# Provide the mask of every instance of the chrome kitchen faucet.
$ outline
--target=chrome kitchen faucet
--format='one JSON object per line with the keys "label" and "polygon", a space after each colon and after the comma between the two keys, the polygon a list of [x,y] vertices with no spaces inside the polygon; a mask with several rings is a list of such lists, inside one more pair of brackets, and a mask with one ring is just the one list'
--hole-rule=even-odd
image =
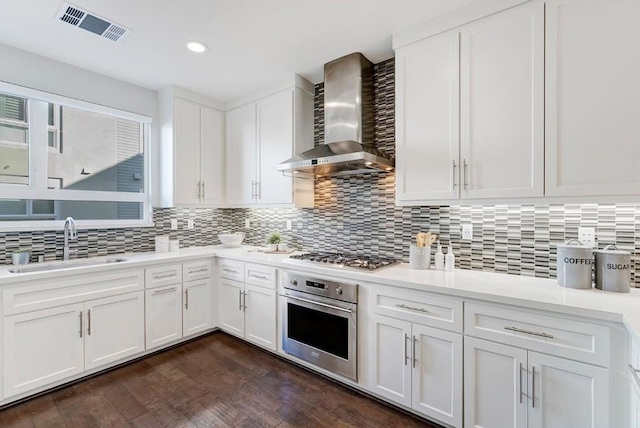
{"label": "chrome kitchen faucet", "polygon": [[[64,224],[64,239],[63,260],[65,261],[69,260],[69,257],[71,252],[69,248],[69,240],[77,240],[77,232],[75,222],[72,217],[67,217]],[[74,254],[75,252],[78,250],[74,250]]]}

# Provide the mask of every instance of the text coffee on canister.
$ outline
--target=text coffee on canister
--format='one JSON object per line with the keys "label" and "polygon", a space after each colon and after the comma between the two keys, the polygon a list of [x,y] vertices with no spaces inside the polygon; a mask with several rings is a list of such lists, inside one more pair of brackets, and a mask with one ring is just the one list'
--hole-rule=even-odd
{"label": "text coffee on canister", "polygon": [[631,253],[619,250],[614,245],[610,245],[601,250],[595,250],[595,278],[596,288],[606,291],[627,293],[630,292],[631,272]]}
{"label": "text coffee on canister", "polygon": [[559,285],[569,288],[580,289],[588,289],[592,287],[593,248],[584,245],[576,239],[573,239],[564,244],[558,244],[557,249],[557,280]]}

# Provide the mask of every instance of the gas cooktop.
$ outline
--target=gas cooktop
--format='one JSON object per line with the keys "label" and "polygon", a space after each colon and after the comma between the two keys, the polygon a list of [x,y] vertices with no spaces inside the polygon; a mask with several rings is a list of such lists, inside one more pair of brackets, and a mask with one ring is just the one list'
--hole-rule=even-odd
{"label": "gas cooktop", "polygon": [[361,256],[336,253],[307,253],[303,254],[290,256],[291,259],[314,263],[322,263],[337,267],[345,267],[366,270],[374,270],[385,267],[394,265],[401,262],[394,259],[374,256]]}

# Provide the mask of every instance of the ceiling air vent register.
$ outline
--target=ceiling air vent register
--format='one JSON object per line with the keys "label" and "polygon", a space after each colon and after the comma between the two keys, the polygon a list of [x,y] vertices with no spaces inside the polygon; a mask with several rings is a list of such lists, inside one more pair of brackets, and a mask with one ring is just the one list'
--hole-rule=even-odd
{"label": "ceiling air vent register", "polygon": [[112,22],[102,17],[98,16],[71,4],[64,2],[57,13],[56,18],[70,25],[83,29],[106,39],[116,42],[121,41],[129,35],[132,31],[123,26]]}

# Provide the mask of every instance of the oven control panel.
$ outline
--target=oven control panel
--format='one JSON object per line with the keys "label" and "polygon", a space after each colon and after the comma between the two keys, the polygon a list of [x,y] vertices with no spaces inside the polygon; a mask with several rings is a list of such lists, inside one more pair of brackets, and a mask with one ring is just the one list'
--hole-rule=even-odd
{"label": "oven control panel", "polygon": [[288,272],[282,272],[282,282],[281,286],[285,289],[295,290],[334,299],[356,303],[358,294],[358,288],[357,284],[339,282],[308,277],[304,275],[300,275]]}

